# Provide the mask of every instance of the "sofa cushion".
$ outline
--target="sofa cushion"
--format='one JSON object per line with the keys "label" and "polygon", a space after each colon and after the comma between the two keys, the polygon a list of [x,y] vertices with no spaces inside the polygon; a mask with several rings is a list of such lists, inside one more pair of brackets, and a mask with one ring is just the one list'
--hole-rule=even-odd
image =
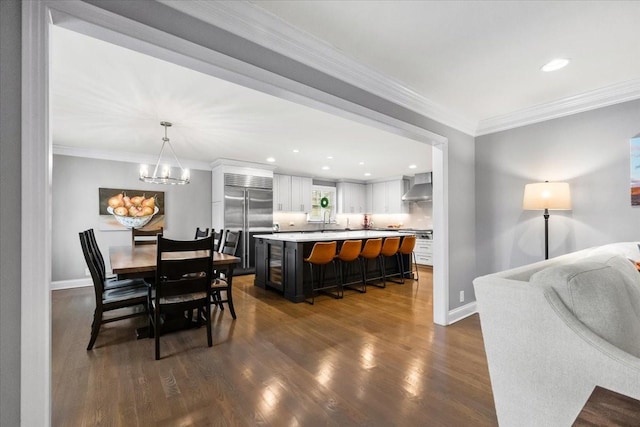
{"label": "sofa cushion", "polygon": [[[611,258],[606,263],[590,260],[550,267],[533,274],[530,281],[534,285],[552,287],[572,313],[584,324],[595,333],[612,344],[635,356],[640,357],[640,297],[640,291],[622,266],[622,272],[618,268],[608,264],[617,264],[621,261]],[[620,258],[633,267],[624,257]]]}

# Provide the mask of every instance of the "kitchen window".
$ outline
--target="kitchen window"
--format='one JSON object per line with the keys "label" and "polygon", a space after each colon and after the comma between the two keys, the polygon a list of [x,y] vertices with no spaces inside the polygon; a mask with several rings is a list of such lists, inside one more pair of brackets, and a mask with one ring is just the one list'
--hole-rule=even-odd
{"label": "kitchen window", "polygon": [[[326,221],[330,222],[335,220],[336,210],[336,187],[320,186],[314,185],[312,188],[312,194],[311,211],[309,212],[308,219],[309,222],[321,222]],[[322,199],[324,198],[328,199],[328,204],[326,207],[322,207]]]}

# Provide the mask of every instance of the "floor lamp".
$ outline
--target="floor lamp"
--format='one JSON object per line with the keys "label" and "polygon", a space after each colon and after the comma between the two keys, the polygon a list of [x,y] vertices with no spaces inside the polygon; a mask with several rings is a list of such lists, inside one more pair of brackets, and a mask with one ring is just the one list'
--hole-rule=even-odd
{"label": "floor lamp", "polygon": [[571,201],[569,184],[564,182],[551,182],[545,181],[545,182],[526,184],[524,192],[523,205],[523,210],[544,210],[545,232],[545,260],[549,258],[548,241],[548,230],[549,210],[571,210]]}

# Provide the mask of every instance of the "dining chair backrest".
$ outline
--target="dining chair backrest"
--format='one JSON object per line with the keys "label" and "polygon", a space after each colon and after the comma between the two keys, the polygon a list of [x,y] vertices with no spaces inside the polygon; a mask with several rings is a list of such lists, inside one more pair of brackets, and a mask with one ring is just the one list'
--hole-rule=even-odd
{"label": "dining chair backrest", "polygon": [[214,249],[217,253],[218,252],[220,251],[223,235],[223,229],[219,229],[221,230],[212,230],[212,233],[214,237]]}
{"label": "dining chair backrest", "polygon": [[[202,239],[183,241],[173,240],[158,236],[158,244],[156,266],[156,300],[160,300],[181,295],[203,292],[208,294],[212,279],[213,263],[213,237],[211,236]],[[188,257],[183,254],[174,254],[178,252],[195,252]]]}
{"label": "dining chair backrest", "polygon": [[97,307],[102,305],[102,297],[104,290],[104,277],[100,270],[101,269],[92,250],[88,231],[78,233],[82,250],[86,264],[93,282],[96,303]]}
{"label": "dining chair backrest", "polygon": [[157,244],[157,236],[163,234],[163,227],[158,227],[160,228],[148,230],[132,228],[132,246],[146,245]]}
{"label": "dining chair backrest", "polygon": [[106,278],[106,267],[103,256],[100,250],[96,240],[94,231],[92,228],[82,232],[86,237],[89,247],[93,254],[95,262],[97,263],[100,272],[103,278]]}
{"label": "dining chair backrest", "polygon": [[197,227],[194,238],[197,239],[210,236],[209,235],[209,228],[202,230],[198,227]]}
{"label": "dining chair backrest", "polygon": [[242,234],[242,230],[234,231],[226,230],[224,234],[224,239],[220,247],[219,252],[225,254],[237,256],[238,248],[241,240]]}

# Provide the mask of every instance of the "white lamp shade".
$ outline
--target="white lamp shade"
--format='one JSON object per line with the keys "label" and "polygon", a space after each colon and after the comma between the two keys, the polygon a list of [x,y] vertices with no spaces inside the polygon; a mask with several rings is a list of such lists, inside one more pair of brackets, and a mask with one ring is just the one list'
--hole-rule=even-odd
{"label": "white lamp shade", "polygon": [[564,182],[542,182],[540,183],[532,183],[525,186],[523,201],[523,210],[542,210],[546,209],[553,210],[572,210],[569,184]]}

